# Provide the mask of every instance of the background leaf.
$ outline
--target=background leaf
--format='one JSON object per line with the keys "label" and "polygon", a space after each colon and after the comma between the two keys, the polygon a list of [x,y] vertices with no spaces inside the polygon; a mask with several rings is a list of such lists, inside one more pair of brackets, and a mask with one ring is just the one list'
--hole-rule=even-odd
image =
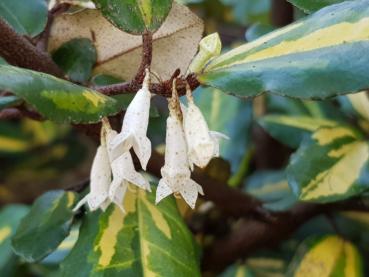
{"label": "background leaf", "polygon": [[15,265],[17,260],[11,248],[11,238],[14,234],[21,220],[26,214],[28,211],[28,207],[21,205],[9,205],[1,209],[0,214],[0,271],[3,276],[11,276],[15,270]]}
{"label": "background leaf", "polygon": [[130,1],[122,0],[94,0],[94,2],[108,20],[117,27],[129,33],[136,34],[142,34],[147,31],[154,32],[160,27],[166,18],[171,8],[173,0],[134,0]]}
{"label": "background leaf", "polygon": [[287,175],[289,183],[294,193],[298,196],[300,200],[319,202],[337,201],[358,194],[369,187],[368,170],[369,146],[367,142],[361,140],[360,136],[353,129],[343,126],[337,126],[335,127],[322,127],[312,134],[311,138],[304,140],[297,152],[291,158],[287,171]]}
{"label": "background leaf", "polygon": [[155,201],[155,192],[149,193],[139,190],[132,192],[128,190],[125,200],[125,208],[128,214],[123,214],[120,209],[112,204],[105,213],[96,212],[85,215],[77,243],[70,254],[61,265],[62,276],[70,276],[79,271],[79,276],[143,276],[156,275],[165,277],[180,276],[200,276],[198,259],[193,240],[177,209],[174,198],[169,197],[156,206]]}
{"label": "background leaf", "polygon": [[324,7],[334,4],[342,2],[344,2],[344,0],[287,0],[300,9],[307,13],[311,13],[316,11]]}
{"label": "background leaf", "polygon": [[24,99],[33,106],[44,116],[49,119],[58,122],[89,123],[97,122],[104,116],[115,114],[122,109],[115,100],[90,89],[78,86],[71,83],[46,74],[19,68],[7,65],[0,65],[0,89],[11,91],[18,96]]}
{"label": "background leaf", "polygon": [[55,62],[69,77],[71,81],[80,83],[84,83],[90,78],[93,66],[96,62],[96,50],[94,46],[91,41],[85,38],[78,39],[74,39],[67,42],[62,45],[53,53],[52,57]]}
{"label": "background leaf", "polygon": [[290,276],[301,277],[326,277],[333,276],[356,277],[363,276],[361,256],[356,247],[352,243],[337,236],[331,235],[321,237],[319,238],[310,238],[305,241],[303,245],[299,248],[294,261],[290,267]]}
{"label": "background leaf", "polygon": [[45,257],[57,248],[60,243],[68,236],[71,227],[73,216],[72,209],[76,202],[77,198],[76,194],[71,192],[57,191],[49,191],[37,199],[34,203],[28,215],[23,218],[12,240],[12,245],[15,253],[29,262],[33,262],[38,261]]}
{"label": "background leaf", "polygon": [[45,0],[0,0],[0,17],[10,24],[19,34],[31,36],[32,37],[37,35],[43,31],[46,25],[48,12],[47,8],[47,4]]}
{"label": "background leaf", "polygon": [[252,175],[248,177],[247,181],[244,187],[245,191],[259,199],[263,202],[263,207],[270,210],[275,211],[283,211],[288,209],[292,207],[297,201],[296,196],[292,192],[288,184],[286,176],[284,170],[279,171],[259,171]]}
{"label": "background leaf", "polygon": [[369,0],[358,0],[345,2],[327,7],[312,15],[260,38],[248,44],[239,47],[212,60],[198,78],[202,84],[213,86],[229,93],[247,97],[258,95],[264,92],[305,99],[323,99],[337,95],[360,91],[369,87],[369,83],[365,75],[369,68],[369,61],[366,54],[369,48],[368,32]]}

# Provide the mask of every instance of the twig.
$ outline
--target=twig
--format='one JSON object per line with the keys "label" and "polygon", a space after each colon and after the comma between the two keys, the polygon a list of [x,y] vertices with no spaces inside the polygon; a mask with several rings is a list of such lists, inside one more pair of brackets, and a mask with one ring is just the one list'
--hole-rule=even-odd
{"label": "twig", "polygon": [[39,121],[43,121],[44,119],[40,114],[34,111],[27,110],[25,106],[22,105],[16,108],[8,108],[1,111],[0,112],[0,120],[18,119],[21,118],[26,117]]}
{"label": "twig", "polygon": [[15,32],[4,20],[0,18],[0,33],[1,37],[0,44],[0,55],[8,62],[13,65],[30,69],[51,74],[58,77],[62,77],[65,75],[63,73],[53,61],[47,53],[39,50],[26,39]]}
{"label": "twig", "polygon": [[153,43],[152,34],[151,32],[147,32],[142,35],[142,40],[143,44],[142,48],[143,50],[142,55],[141,64],[135,77],[132,82],[132,83],[137,85],[142,84],[143,81],[145,76],[145,70],[151,66],[152,58]]}
{"label": "twig", "polygon": [[[111,96],[120,94],[131,93],[136,93],[140,88],[142,86],[134,82],[126,82],[123,83],[95,88],[98,91],[106,95]],[[197,79],[195,74],[191,74],[186,77],[179,77],[177,80],[177,90],[180,97],[186,94],[186,84],[188,83],[192,90],[196,89],[200,84]],[[150,92],[159,95],[166,97],[171,97],[172,85],[172,78],[168,80],[158,84],[150,84]]]}

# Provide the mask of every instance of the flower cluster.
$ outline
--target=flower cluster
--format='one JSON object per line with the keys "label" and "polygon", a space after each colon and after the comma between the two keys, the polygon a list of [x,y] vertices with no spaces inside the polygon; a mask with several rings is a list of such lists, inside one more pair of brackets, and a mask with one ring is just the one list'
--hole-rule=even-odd
{"label": "flower cluster", "polygon": [[[149,90],[149,74],[147,70],[142,89],[138,91],[125,113],[121,132],[119,134],[112,129],[107,118],[103,118],[101,132],[101,142],[93,162],[90,177],[90,192],[76,205],[75,210],[79,209],[83,204],[87,203],[91,211],[99,209],[105,210],[111,203],[115,203],[124,213],[123,200],[129,186],[134,185],[147,191],[151,191],[149,182],[139,173],[135,170],[130,151],[132,149],[137,156],[144,171],[151,156],[151,143],[146,134],[148,126],[151,94]],[[194,208],[199,194],[203,195],[202,187],[190,178],[195,165],[202,168],[206,166],[212,158],[219,155],[219,138],[228,138],[220,133],[209,131],[208,126],[201,112],[194,102],[190,88],[187,85],[187,93],[188,107],[180,104],[174,80],[172,97],[168,102],[169,116],[167,120],[166,134],[165,164],[161,170],[162,177],[159,183],[156,194],[156,203],[171,194],[180,194],[191,208]]]}

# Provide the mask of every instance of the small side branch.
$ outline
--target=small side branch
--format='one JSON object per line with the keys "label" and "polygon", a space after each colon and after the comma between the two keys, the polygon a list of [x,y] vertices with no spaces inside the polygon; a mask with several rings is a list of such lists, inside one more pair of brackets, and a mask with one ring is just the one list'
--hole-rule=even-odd
{"label": "small side branch", "polygon": [[[133,82],[128,82],[96,88],[95,89],[100,92],[106,95],[111,96],[120,94],[131,93],[136,93],[141,87],[140,83],[136,83],[135,81],[131,81]],[[176,82],[177,90],[180,97],[186,94],[186,84],[188,83],[192,90],[196,89],[200,84],[197,79],[195,74],[191,74],[186,77],[179,77]],[[150,84],[150,92],[159,95],[166,97],[171,97],[172,85],[172,79],[156,84]]]}
{"label": "small side branch", "polygon": [[0,55],[8,62],[13,65],[34,70],[36,71],[43,72],[59,77],[63,78],[64,75],[60,68],[56,65],[48,54],[48,53],[41,51],[25,38],[18,34],[2,19],[0,19],[0,33],[1,37],[0,44]]}
{"label": "small side branch", "polygon": [[142,35],[143,48],[141,64],[135,77],[132,82],[132,83],[137,84],[142,84],[143,81],[145,76],[145,70],[150,67],[152,61],[153,41],[153,36],[151,32],[147,32]]}

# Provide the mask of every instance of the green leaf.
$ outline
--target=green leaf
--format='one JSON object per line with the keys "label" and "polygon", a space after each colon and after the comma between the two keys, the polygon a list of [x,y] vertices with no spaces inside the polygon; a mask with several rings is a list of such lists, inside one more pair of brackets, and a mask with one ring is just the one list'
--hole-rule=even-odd
{"label": "green leaf", "polygon": [[6,60],[0,56],[0,64],[7,64]]}
{"label": "green leaf", "polygon": [[100,0],[93,0],[96,5],[101,11],[104,16],[113,24],[117,27],[129,33],[136,34],[142,34],[148,31],[155,32],[162,24],[166,18],[172,6],[173,0]]}
{"label": "green leaf", "polygon": [[75,193],[57,190],[45,193],[36,200],[27,216],[23,218],[12,240],[12,245],[15,253],[29,262],[33,262],[38,261],[45,257],[56,249],[61,242],[68,236],[72,224],[73,216],[74,215],[72,209],[76,202],[77,198]]}
{"label": "green leaf", "polygon": [[115,84],[120,83],[125,81],[115,76],[110,75],[106,74],[98,74],[94,76],[93,77],[91,80],[91,84],[97,87],[100,87]]}
{"label": "green leaf", "polygon": [[330,235],[317,238],[309,238],[299,247],[294,259],[289,268],[289,276],[300,277],[312,277],[316,276],[323,277],[339,276],[348,277],[360,277],[364,275],[361,256],[357,248],[350,242],[334,235]]}
{"label": "green leaf", "polygon": [[284,171],[258,171],[252,175],[248,177],[247,182],[245,186],[245,191],[262,201],[264,208],[274,211],[282,211],[286,210],[292,206],[297,202],[295,196],[292,192],[288,184],[286,176]]}
{"label": "green leaf", "polygon": [[311,13],[316,11],[327,6],[332,5],[338,3],[344,2],[346,0],[286,0],[291,3],[295,6],[307,13]]}
{"label": "green leaf", "polygon": [[52,57],[55,62],[69,77],[72,81],[82,83],[86,82],[90,78],[93,66],[96,62],[96,50],[94,46],[90,40],[85,38],[76,38],[78,39],[73,39],[65,43],[56,50],[52,55]]}
{"label": "green leaf", "polygon": [[10,91],[22,98],[30,104],[39,112],[48,119],[61,123],[65,122],[82,123],[93,123],[97,122],[104,116],[112,115],[118,113],[121,109],[119,103],[113,99],[90,89],[75,85],[71,83],[54,77],[50,75],[16,67],[7,65],[0,65],[0,89]]}
{"label": "green leaf", "polygon": [[267,24],[255,23],[248,28],[245,34],[245,37],[248,42],[250,42],[257,39],[262,36],[276,29],[275,28],[275,27],[271,25]]}
{"label": "green leaf", "polygon": [[21,205],[9,205],[5,207],[0,211],[0,271],[3,276],[11,276],[15,266],[16,258],[11,248],[11,239],[22,218],[25,216],[28,211],[28,207]]}
{"label": "green leaf", "polygon": [[260,22],[263,23],[268,23],[269,19],[269,14],[271,6],[271,0],[246,0],[242,1],[238,0],[220,0],[223,4],[231,6],[234,18],[237,23],[244,25],[250,25],[250,23]]}
{"label": "green leaf", "polygon": [[323,99],[334,96],[362,90],[369,87],[369,80],[366,76],[369,69],[369,56],[365,53],[369,51],[369,0],[357,0],[329,6],[306,18],[237,48],[214,59],[210,62],[199,79],[202,84],[213,86],[231,94],[248,97],[267,92],[281,95],[306,99]]}
{"label": "green leaf", "polygon": [[70,254],[61,265],[62,276],[73,276],[77,272],[79,277],[112,276],[146,276],[177,277],[200,276],[198,259],[193,239],[178,211],[174,198],[170,197],[162,201],[159,205],[155,206],[155,191],[150,193],[140,190],[133,192],[128,189],[125,201],[125,208],[127,213],[123,214],[118,207],[111,205],[106,212],[89,213],[84,217],[77,243]]}
{"label": "green leaf", "polygon": [[0,110],[10,107],[18,105],[23,101],[18,97],[16,96],[2,96],[4,97],[0,97]]}
{"label": "green leaf", "polygon": [[298,116],[276,115],[268,115],[259,119],[258,122],[270,135],[278,140],[283,143],[293,148],[297,148],[300,144],[304,137],[308,134],[310,134],[319,128],[325,126],[334,126],[338,124],[338,122],[322,118],[317,118],[310,116]]}
{"label": "green leaf", "polygon": [[47,19],[47,2],[44,0],[0,0],[0,17],[6,21],[20,34],[24,35],[28,35],[32,37],[37,35],[43,31],[46,25]]}
{"label": "green leaf", "polygon": [[[212,88],[200,88],[194,92],[196,101],[196,105],[200,108],[208,124],[210,130],[221,132],[231,138],[228,140],[223,139],[220,143],[220,155],[231,162],[232,171],[236,172],[240,164],[249,145],[250,139],[249,135],[250,133],[252,121],[252,105],[251,101],[247,101],[226,95],[220,91]],[[225,110],[224,107],[228,107]]]}
{"label": "green leaf", "polygon": [[303,141],[299,149],[291,158],[287,171],[287,177],[292,190],[302,201],[327,202],[348,198],[361,192],[369,187],[369,172],[368,170],[369,146],[367,142],[362,140],[360,135],[353,129],[343,126],[338,126],[334,127],[323,127],[314,132],[311,137]]}

